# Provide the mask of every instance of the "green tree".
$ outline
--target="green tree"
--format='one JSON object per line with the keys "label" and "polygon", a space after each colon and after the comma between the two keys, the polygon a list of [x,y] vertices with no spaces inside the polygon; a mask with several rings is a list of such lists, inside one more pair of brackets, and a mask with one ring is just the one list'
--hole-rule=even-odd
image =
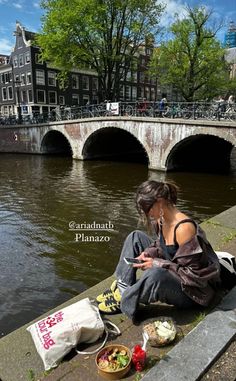
{"label": "green tree", "polygon": [[186,7],[186,15],[184,19],[180,20],[176,14],[175,18],[175,22],[171,25],[170,30],[172,37],[169,41],[162,43],[160,47],[155,49],[150,69],[159,79],[161,84],[174,86],[176,89],[186,101],[190,101],[206,99],[210,99],[221,92],[228,81],[228,66],[224,59],[224,50],[216,38],[216,34],[221,26],[217,26],[211,21],[213,12],[207,10],[203,7],[196,7],[194,8]]}
{"label": "green tree", "polygon": [[42,50],[42,58],[51,62],[59,68],[68,71],[74,68],[92,68],[98,73],[104,99],[114,100],[119,98],[120,84],[133,64],[135,56],[140,47],[149,36],[157,31],[161,13],[164,8],[163,4],[157,4],[156,0],[42,0],[42,6],[46,12],[42,20],[42,33],[35,39]]}
{"label": "green tree", "polygon": [[226,96],[228,96],[233,95],[236,100],[236,78],[231,78],[227,84],[226,89],[225,87],[225,92]]}

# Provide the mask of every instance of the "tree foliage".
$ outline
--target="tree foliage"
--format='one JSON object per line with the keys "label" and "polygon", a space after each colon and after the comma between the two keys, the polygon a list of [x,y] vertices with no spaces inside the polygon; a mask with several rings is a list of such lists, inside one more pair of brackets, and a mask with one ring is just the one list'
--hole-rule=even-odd
{"label": "tree foliage", "polygon": [[103,97],[112,100],[119,96],[120,85],[121,81],[125,76],[133,63],[133,59],[139,48],[144,42],[146,38],[157,31],[159,19],[164,7],[155,0],[43,0],[42,5],[46,12],[43,18],[42,29],[42,33],[38,35],[37,40],[38,45],[42,48],[42,55],[43,59],[50,61],[58,67],[68,71],[74,68],[89,68],[93,69],[98,73],[103,91]]}
{"label": "tree foliage", "polygon": [[226,96],[228,96],[233,95],[236,100],[236,78],[231,78],[227,84],[226,89],[225,87],[225,92]]}
{"label": "tree foliage", "polygon": [[187,13],[185,18],[181,20],[176,14],[175,22],[171,25],[170,30],[173,38],[166,42],[161,44],[161,46],[155,50],[151,64],[151,72],[159,77],[161,84],[174,86],[184,99],[188,101],[206,99],[210,99],[214,96],[219,94],[225,87],[226,82],[228,82],[228,67],[224,59],[224,50],[216,38],[216,34],[220,27],[211,23],[212,11],[208,11],[203,7],[197,7],[193,8],[187,7],[186,10]]}

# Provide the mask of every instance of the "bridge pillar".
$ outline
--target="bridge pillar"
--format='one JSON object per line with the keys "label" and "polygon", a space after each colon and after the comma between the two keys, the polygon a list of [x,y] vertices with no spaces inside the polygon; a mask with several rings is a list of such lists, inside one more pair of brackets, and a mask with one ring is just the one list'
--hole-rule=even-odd
{"label": "bridge pillar", "polygon": [[149,160],[149,165],[147,166],[151,169],[159,171],[164,171],[165,173],[166,169],[167,169],[165,164],[166,164],[165,156],[163,153],[163,149],[161,145],[160,143],[159,145],[159,139],[156,140],[157,143],[156,144],[146,145],[145,149],[146,148]]}
{"label": "bridge pillar", "polygon": [[159,171],[164,172],[166,171],[166,167],[164,166],[157,165],[156,163],[152,163],[150,162],[148,167],[149,169]]}

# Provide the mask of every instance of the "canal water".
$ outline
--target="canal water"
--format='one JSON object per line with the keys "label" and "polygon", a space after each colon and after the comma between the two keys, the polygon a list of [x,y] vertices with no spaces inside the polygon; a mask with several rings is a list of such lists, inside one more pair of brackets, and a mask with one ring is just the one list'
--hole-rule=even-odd
{"label": "canal water", "polygon": [[[138,217],[134,204],[135,190],[140,183],[150,178],[158,180],[170,179],[175,181],[181,188],[178,207],[200,222],[213,216],[236,204],[236,156],[234,151],[231,172],[224,175],[192,173],[163,173],[150,170],[143,164],[97,161],[82,162],[63,157],[31,155],[4,154],[0,155],[0,176],[1,180],[0,195],[0,241],[1,245],[0,258],[0,335],[3,336],[91,286],[111,275],[114,271],[124,239],[129,232],[138,227]],[[97,228],[106,230],[95,230]]]}

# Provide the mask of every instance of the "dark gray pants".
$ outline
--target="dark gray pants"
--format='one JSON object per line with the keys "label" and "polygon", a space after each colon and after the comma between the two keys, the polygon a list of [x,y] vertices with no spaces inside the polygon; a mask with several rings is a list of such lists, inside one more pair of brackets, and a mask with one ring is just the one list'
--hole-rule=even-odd
{"label": "dark gray pants", "polygon": [[182,290],[180,282],[166,269],[155,267],[144,271],[140,279],[136,280],[136,269],[129,265],[124,261],[124,257],[130,257],[134,258],[140,255],[141,252],[151,245],[152,240],[148,235],[141,231],[137,230],[129,234],[124,243],[120,258],[115,272],[117,280],[128,285],[122,295],[121,306],[121,311],[131,318],[133,318],[139,303],[147,304],[158,301],[172,305],[181,308],[188,308],[196,305]]}

